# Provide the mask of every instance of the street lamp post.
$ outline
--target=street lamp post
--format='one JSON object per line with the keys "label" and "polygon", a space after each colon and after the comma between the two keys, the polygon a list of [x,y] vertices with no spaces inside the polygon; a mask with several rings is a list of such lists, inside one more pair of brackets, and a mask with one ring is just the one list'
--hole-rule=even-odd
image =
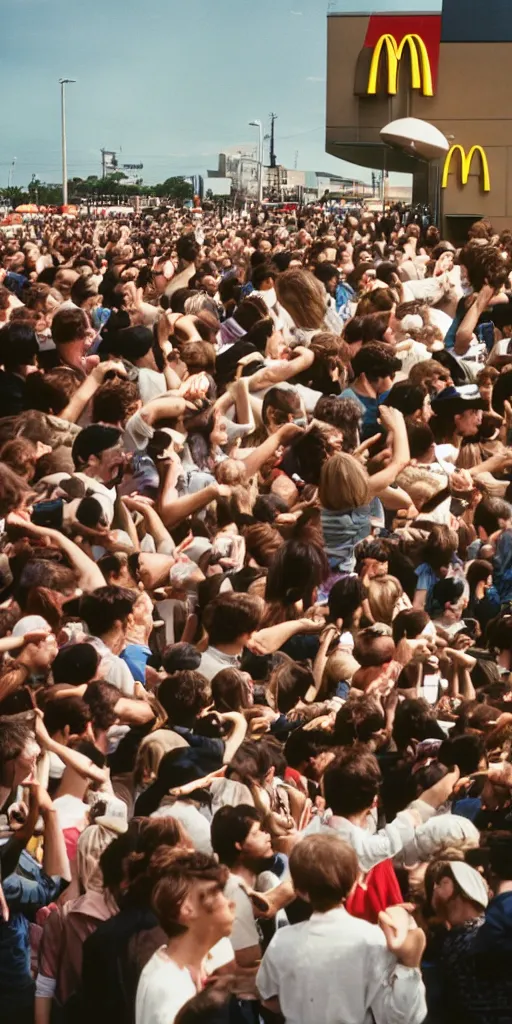
{"label": "street lamp post", "polygon": [[261,120],[254,120],[248,123],[250,126],[257,127],[259,131],[258,168],[258,201],[261,205],[263,198],[263,132]]}
{"label": "street lamp post", "polygon": [[76,80],[66,79],[60,79],[59,83],[61,87],[61,128],[62,150],[62,196],[63,206],[67,206],[68,202],[67,158],[66,122],[65,99],[65,86],[68,84],[74,84]]}
{"label": "street lamp post", "polygon": [[8,181],[8,185],[9,189],[13,185],[14,173],[16,162],[17,157],[14,157],[11,163],[9,168]]}

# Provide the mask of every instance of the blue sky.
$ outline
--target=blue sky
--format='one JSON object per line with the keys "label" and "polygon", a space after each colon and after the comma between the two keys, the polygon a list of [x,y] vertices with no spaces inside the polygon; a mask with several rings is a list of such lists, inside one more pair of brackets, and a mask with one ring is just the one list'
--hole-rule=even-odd
{"label": "blue sky", "polygon": [[146,182],[160,181],[172,174],[188,174],[216,166],[216,156],[222,149],[255,140],[258,131],[248,127],[248,120],[261,118],[267,131],[269,111],[277,112],[277,154],[279,162],[293,168],[297,149],[299,168],[343,173],[350,166],[324,154],[327,0],[131,0],[3,0],[0,40],[0,87],[3,98],[0,117],[0,185],[6,185],[10,162],[16,157],[14,184],[26,184],[33,172],[44,181],[60,181],[60,120],[59,77],[77,78],[77,84],[68,86],[68,167],[70,176],[100,173],[100,147],[120,151],[121,163],[143,162]]}
{"label": "blue sky", "polygon": [[339,12],[347,14],[375,14],[391,12],[396,13],[442,13],[443,0],[328,0],[328,9],[332,12]]}

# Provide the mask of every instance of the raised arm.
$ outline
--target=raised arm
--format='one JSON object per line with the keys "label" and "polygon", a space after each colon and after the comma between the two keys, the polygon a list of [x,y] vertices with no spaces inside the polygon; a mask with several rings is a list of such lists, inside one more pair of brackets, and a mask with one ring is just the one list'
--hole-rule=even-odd
{"label": "raised arm", "polygon": [[479,319],[482,314],[489,305],[495,294],[495,290],[490,285],[485,284],[475,297],[460,324],[456,332],[454,348],[454,353],[459,356],[465,355],[470,345]]}
{"label": "raised arm", "polygon": [[186,410],[186,403],[185,398],[174,394],[169,394],[154,399],[147,403],[142,409],[140,414],[145,421],[149,426],[153,426],[158,420],[167,418],[172,419],[177,418],[182,415]]}
{"label": "raised arm", "polygon": [[310,687],[305,697],[305,702],[310,703],[315,702],[321,689],[325,669],[327,662],[329,651],[335,637],[339,636],[339,631],[334,624],[329,624],[324,628],[320,638],[320,646],[314,661],[313,668],[314,685]]}
{"label": "raised arm", "polygon": [[59,877],[68,882],[71,880],[71,873],[63,831],[60,826],[57,813],[51,799],[46,791],[40,791],[39,802],[40,809],[44,824],[43,869],[47,875]]}
{"label": "raised arm", "polygon": [[261,390],[265,388],[291,379],[310,368],[315,360],[314,352],[310,349],[298,347],[294,351],[294,357],[287,362],[280,362],[274,366],[265,367],[254,374],[249,378],[249,390],[253,392]]}
{"label": "raised arm", "polygon": [[312,619],[303,618],[295,620],[289,620],[270,627],[265,627],[253,633],[247,645],[248,649],[258,655],[266,655],[275,653],[292,637],[301,633],[308,633],[319,634],[324,627],[324,622],[318,622]]}
{"label": "raised arm", "polygon": [[162,553],[170,554],[175,551],[175,545],[169,532],[163,523],[157,511],[153,506],[139,498],[128,497],[124,497],[123,501],[126,507],[130,511],[136,511],[143,515],[147,532],[153,537],[157,553],[163,547],[169,549]]}
{"label": "raised arm", "polygon": [[243,449],[240,453],[247,471],[247,477],[255,475],[266,462],[276,453],[277,449],[283,445],[288,445],[295,438],[304,432],[302,428],[292,423],[287,423],[280,427],[275,433],[270,435],[261,445],[249,452],[246,458],[243,457]]}
{"label": "raised arm", "polygon": [[105,783],[108,779],[108,773],[98,767],[86,756],[58,742],[51,738],[44,724],[41,712],[36,712],[36,721],[35,725],[36,737],[43,748],[56,755],[69,767],[82,777],[100,785]]}
{"label": "raised arm", "polygon": [[113,371],[122,377],[126,377],[126,371],[122,363],[114,360],[110,360],[98,364],[87,377],[70,399],[66,407],[59,414],[60,418],[73,423],[77,422],[98,389],[104,382],[107,374]]}
{"label": "raised arm", "polygon": [[254,430],[255,423],[249,396],[249,382],[247,378],[242,377],[237,380],[229,384],[225,393],[216,401],[215,406],[221,414],[225,414],[233,405],[235,406],[236,418],[237,423],[251,426]]}
{"label": "raised arm", "polygon": [[224,485],[211,484],[202,490],[192,494],[188,494],[169,502],[164,500],[164,494],[162,497],[160,512],[163,523],[170,529],[175,526],[180,522],[204,508],[218,497],[221,492]]}
{"label": "raised arm", "polygon": [[377,496],[396,481],[397,476],[406,467],[410,460],[410,451],[405,421],[402,413],[398,410],[385,406],[381,406],[379,412],[380,421],[393,436],[393,453],[391,461],[387,467],[369,478],[369,490],[371,498]]}
{"label": "raised arm", "polygon": [[238,712],[227,712],[219,715],[219,718],[224,721],[230,722],[232,726],[231,731],[225,742],[223,761],[226,765],[230,763],[234,755],[244,740],[247,732],[248,723],[243,715]]}
{"label": "raised arm", "polygon": [[77,573],[80,587],[85,591],[92,591],[105,585],[105,580],[100,570],[96,564],[80,547],[58,530],[36,526],[30,521],[15,513],[10,513],[6,520],[7,524],[18,528],[29,536],[35,536],[49,538],[57,545],[66,556]]}
{"label": "raised arm", "polygon": [[162,352],[164,362],[162,371],[164,375],[166,383],[166,387],[170,390],[178,390],[181,384],[181,381],[174,369],[170,366],[167,358],[172,350],[172,346],[169,340],[169,336],[173,329],[172,323],[168,318],[173,315],[163,310],[156,323],[156,336],[158,344]]}

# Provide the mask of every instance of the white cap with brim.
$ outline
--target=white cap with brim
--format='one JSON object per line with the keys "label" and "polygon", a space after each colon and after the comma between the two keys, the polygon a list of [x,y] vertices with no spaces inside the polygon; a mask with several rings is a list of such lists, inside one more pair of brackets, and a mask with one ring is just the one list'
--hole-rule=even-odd
{"label": "white cap with brim", "polygon": [[450,863],[450,867],[455,880],[465,896],[474,903],[485,909],[488,905],[489,899],[487,887],[482,877],[476,869],[462,861],[454,861]]}
{"label": "white cap with brim", "polygon": [[105,801],[106,804],[104,813],[98,816],[91,815],[95,823],[103,826],[119,834],[123,834],[128,830],[127,808],[126,804],[121,800],[115,797],[111,796]]}
{"label": "white cap with brim", "polygon": [[51,633],[51,628],[48,622],[40,615],[29,615],[21,618],[15,625],[12,631],[12,636],[17,638],[22,637],[29,633]]}
{"label": "white cap with brim", "polygon": [[449,813],[443,813],[433,817],[416,828],[412,839],[404,845],[403,858],[406,866],[412,866],[419,862],[425,863],[449,845],[459,845],[463,843],[475,847],[479,846],[479,832],[475,825],[467,818]]}

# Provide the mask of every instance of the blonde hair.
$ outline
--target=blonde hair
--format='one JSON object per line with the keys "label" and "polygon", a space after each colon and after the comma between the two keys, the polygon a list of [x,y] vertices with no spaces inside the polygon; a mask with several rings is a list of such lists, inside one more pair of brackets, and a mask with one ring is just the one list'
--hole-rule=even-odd
{"label": "blonde hair", "polygon": [[341,650],[336,650],[328,658],[324,671],[322,684],[329,694],[337,685],[341,679],[350,682],[360,667],[359,663],[355,659],[352,654]]}
{"label": "blonde hair", "polygon": [[116,839],[116,832],[100,824],[92,823],[81,834],[78,841],[76,859],[78,876],[85,891],[101,892],[104,888],[103,875],[100,864],[100,858],[105,849]]}
{"label": "blonde hair", "polygon": [[159,729],[144,738],[139,747],[134,769],[134,786],[147,785],[157,777],[160,762],[166,753],[181,747],[188,747],[188,743],[180,736],[170,730]]}
{"label": "blonde hair", "polygon": [[367,473],[357,460],[352,455],[345,453],[337,453],[327,460],[322,467],[319,488],[319,499],[322,507],[327,510],[339,511],[346,509],[358,508],[368,503],[369,497],[369,479]]}
{"label": "blonde hair", "polygon": [[326,313],[326,295],[325,290],[319,280],[310,272],[300,268],[292,268],[278,275],[275,283],[275,287],[278,300],[292,318],[296,327],[304,329],[321,329]]}
{"label": "blonde hair", "polygon": [[448,477],[435,476],[419,467],[413,467],[411,466],[404,469],[397,478],[397,485],[404,490],[405,490],[418,510],[427,502],[447,486],[448,481]]}
{"label": "blonde hair", "polygon": [[447,371],[443,365],[434,359],[423,360],[411,367],[409,374],[409,382],[415,385],[427,384],[433,380],[436,376],[442,375],[446,375]]}
{"label": "blonde hair", "polygon": [[247,486],[247,477],[246,470],[243,460],[228,458],[218,464],[215,469],[215,475],[216,479],[219,483],[231,485],[242,485]]}
{"label": "blonde hair", "polygon": [[367,596],[371,614],[375,622],[384,623],[390,625],[398,612],[397,605],[398,600],[403,596],[403,589],[398,579],[392,576],[388,575],[387,576],[374,578],[369,581],[367,589]]}

